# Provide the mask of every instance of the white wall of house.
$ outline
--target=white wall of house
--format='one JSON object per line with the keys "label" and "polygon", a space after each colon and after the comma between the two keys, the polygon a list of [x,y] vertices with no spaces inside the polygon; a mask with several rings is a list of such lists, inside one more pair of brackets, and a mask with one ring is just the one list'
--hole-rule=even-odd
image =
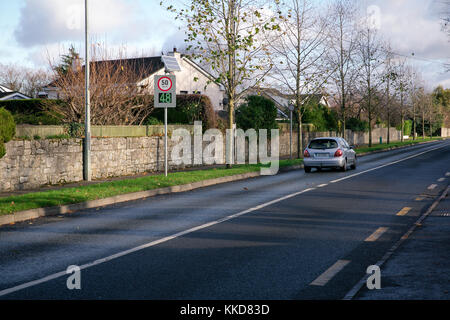
{"label": "white wall of house", "polygon": [[[176,75],[176,88],[177,94],[190,94],[199,93],[209,97],[215,111],[223,110],[223,99],[225,95],[225,90],[219,85],[213,82],[208,84],[208,82],[213,80],[207,73],[203,71],[192,62],[186,58],[182,58],[178,52],[173,55],[175,55],[182,71],[173,73]],[[154,75],[164,75],[166,70],[162,69],[143,81],[138,85],[148,85],[149,93],[153,95],[154,87]],[[197,78],[197,81],[193,80]]]}

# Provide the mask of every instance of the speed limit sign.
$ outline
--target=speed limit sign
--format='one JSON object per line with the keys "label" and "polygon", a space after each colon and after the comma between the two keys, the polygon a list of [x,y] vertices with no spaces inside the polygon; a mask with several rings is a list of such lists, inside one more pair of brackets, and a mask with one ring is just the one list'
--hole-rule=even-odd
{"label": "speed limit sign", "polygon": [[173,75],[156,75],[154,79],[154,108],[172,108],[176,107],[176,77]]}

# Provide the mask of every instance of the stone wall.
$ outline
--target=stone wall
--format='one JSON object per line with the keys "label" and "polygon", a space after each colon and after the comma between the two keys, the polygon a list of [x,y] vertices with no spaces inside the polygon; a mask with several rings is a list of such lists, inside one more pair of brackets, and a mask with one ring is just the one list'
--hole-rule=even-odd
{"label": "stone wall", "polygon": [[[83,148],[81,139],[68,139],[54,140],[44,139],[42,140],[13,140],[6,144],[6,154],[0,161],[0,192],[31,189],[47,185],[81,181],[83,177],[82,154]],[[129,176],[147,172],[164,171],[164,142],[163,137],[157,136],[138,137],[93,138],[91,144],[91,155],[92,179],[99,179],[120,176]],[[284,124],[280,129],[280,158],[289,157],[290,151],[289,126]],[[368,133],[353,133],[349,132],[347,136],[350,144],[364,144],[368,142]],[[305,132],[303,136],[303,147],[313,138],[324,136],[334,136],[334,132]],[[296,158],[297,150],[297,132],[294,130],[292,137],[292,153]],[[376,129],[373,135],[374,143],[378,142],[379,136],[385,134],[386,129]],[[400,139],[399,132],[393,129],[391,142]],[[169,159],[169,164],[171,169],[184,167],[184,165],[177,166]],[[174,144],[169,138],[169,158]]]}

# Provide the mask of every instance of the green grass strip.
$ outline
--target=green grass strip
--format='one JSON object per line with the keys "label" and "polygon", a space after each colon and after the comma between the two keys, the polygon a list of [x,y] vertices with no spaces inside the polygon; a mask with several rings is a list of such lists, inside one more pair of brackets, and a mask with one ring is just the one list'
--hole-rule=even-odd
{"label": "green grass strip", "polygon": [[442,138],[424,138],[426,139],[419,138],[421,139],[412,140],[408,140],[401,142],[393,142],[389,144],[384,143],[382,144],[373,144],[372,147],[365,146],[356,148],[355,150],[357,154],[365,153],[368,152],[385,150],[391,148],[395,147],[393,148],[404,146],[412,145],[417,144],[423,142],[435,141],[442,140]]}
{"label": "green grass strip", "polygon": [[[155,175],[131,179],[111,181],[83,186],[66,188],[36,192],[0,198],[0,215],[11,214],[15,212],[31,209],[71,204],[110,197],[123,194],[149,190],[192,183],[205,180],[258,171],[263,165],[237,165],[230,169],[223,168],[169,173],[168,177],[161,175]],[[282,167],[301,164],[303,160],[281,160],[279,164]]]}

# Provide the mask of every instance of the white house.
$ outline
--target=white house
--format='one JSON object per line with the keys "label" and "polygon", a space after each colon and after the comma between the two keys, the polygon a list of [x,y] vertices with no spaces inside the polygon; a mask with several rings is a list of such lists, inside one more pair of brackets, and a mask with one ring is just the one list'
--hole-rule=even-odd
{"label": "white house", "polygon": [[[177,94],[202,94],[208,96],[211,101],[215,111],[223,110],[223,101],[225,94],[225,90],[223,86],[214,82],[214,78],[196,63],[181,54],[175,50],[167,54],[176,58],[181,68],[181,72],[175,72],[177,79],[176,84]],[[110,60],[106,62],[113,63],[116,61],[122,64],[127,62],[135,68],[141,70],[145,70],[144,73],[138,71],[140,79],[136,79],[136,85],[147,88],[149,94],[153,94],[154,75],[165,75],[165,67],[160,55],[155,57],[149,57],[128,59],[116,60]],[[59,99],[58,88],[51,84],[43,89],[47,94],[49,99]],[[102,63],[106,61],[98,61],[92,63]]]}
{"label": "white house", "polygon": [[19,92],[14,91],[4,86],[0,85],[0,101],[10,100],[14,100],[31,99],[31,97],[29,97]]}

